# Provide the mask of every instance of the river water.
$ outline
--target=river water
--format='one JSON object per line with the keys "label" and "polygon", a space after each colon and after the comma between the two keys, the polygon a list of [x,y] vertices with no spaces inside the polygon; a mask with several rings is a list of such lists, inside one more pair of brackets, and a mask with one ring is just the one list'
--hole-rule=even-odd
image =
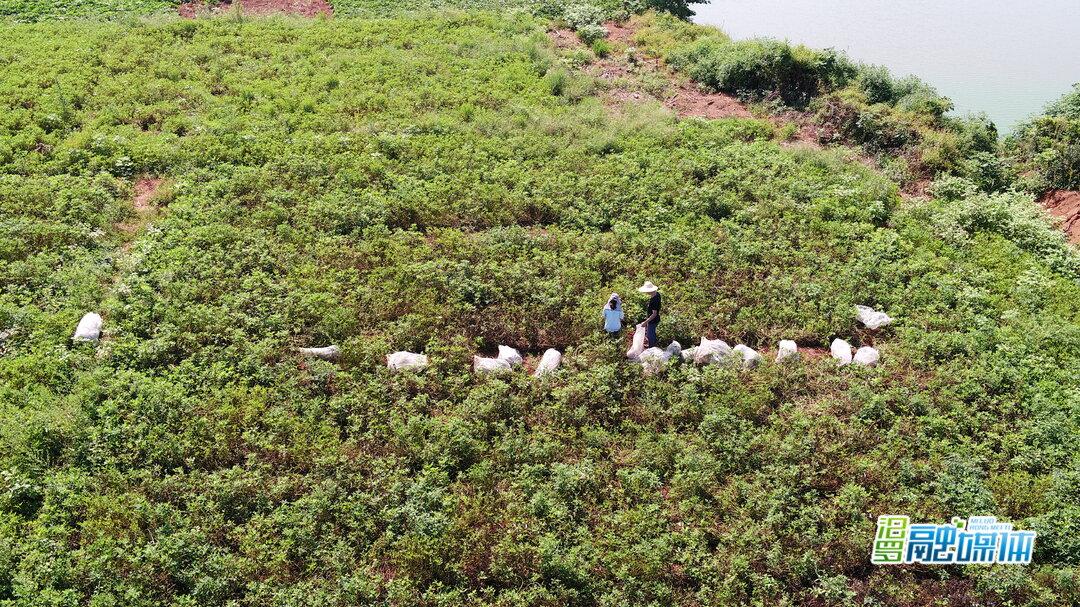
{"label": "river water", "polygon": [[1070,90],[1073,83],[1080,82],[1080,0],[713,0],[707,5],[693,5],[696,22],[716,25],[737,39],[767,36],[820,48],[829,47],[844,50],[855,60],[888,66],[895,75],[915,74],[953,100],[958,114],[985,111],[1003,133]]}

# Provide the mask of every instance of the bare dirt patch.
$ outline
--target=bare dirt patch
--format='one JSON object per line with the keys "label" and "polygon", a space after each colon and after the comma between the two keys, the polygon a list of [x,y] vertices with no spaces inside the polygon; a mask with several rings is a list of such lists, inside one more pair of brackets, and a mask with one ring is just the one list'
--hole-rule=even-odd
{"label": "bare dirt patch", "polygon": [[137,180],[134,186],[134,194],[132,200],[132,205],[136,216],[130,220],[117,224],[117,229],[128,235],[133,235],[142,229],[156,211],[152,201],[165,181],[161,178],[153,177],[144,177]]}
{"label": "bare dirt patch", "polygon": [[635,30],[627,24],[611,21],[604,23],[604,26],[608,32],[607,39],[610,41],[632,46],[634,43]]}
{"label": "bare dirt patch", "polygon": [[164,180],[160,178],[147,177],[138,180],[135,185],[134,190],[133,205],[136,211],[140,213],[150,209],[150,203],[152,199],[157,192]]}
{"label": "bare dirt patch", "polygon": [[286,14],[307,17],[330,16],[333,12],[330,4],[325,0],[239,0],[235,2],[225,2],[210,4],[198,1],[185,2],[179,6],[178,11],[181,16],[187,18],[196,18],[200,16],[217,14],[231,10],[234,6],[238,6],[242,14],[252,16],[263,16],[275,14]]}
{"label": "bare dirt patch", "polygon": [[663,103],[681,117],[696,117],[709,119],[730,118],[752,118],[753,116],[746,106],[736,98],[727,94],[706,92],[693,85],[684,85],[677,87],[675,94]]}
{"label": "bare dirt patch", "polygon": [[1061,221],[1061,225],[1071,243],[1080,245],[1080,191],[1060,190],[1051,190],[1040,199],[1040,203],[1054,216]]}
{"label": "bare dirt patch", "polygon": [[[631,62],[624,50],[632,47],[635,30],[630,24],[608,22],[604,24],[608,32],[607,40],[615,45],[617,50],[606,57],[598,59],[585,68],[587,72],[597,78],[611,83],[609,94],[610,105],[656,100],[680,117],[694,117],[710,119],[729,118],[753,118],[747,107],[736,98],[730,95],[705,91],[695,84],[681,79],[664,67],[658,59],[638,56]],[[575,33],[570,30],[553,30],[548,33],[557,49],[572,48],[582,46]],[[667,91],[662,94],[652,94],[644,91],[641,81],[645,75],[653,76],[660,75],[667,84]]]}
{"label": "bare dirt patch", "polygon": [[556,49],[566,49],[579,47],[583,46],[579,38],[573,30],[563,28],[551,30],[547,33],[553,42]]}

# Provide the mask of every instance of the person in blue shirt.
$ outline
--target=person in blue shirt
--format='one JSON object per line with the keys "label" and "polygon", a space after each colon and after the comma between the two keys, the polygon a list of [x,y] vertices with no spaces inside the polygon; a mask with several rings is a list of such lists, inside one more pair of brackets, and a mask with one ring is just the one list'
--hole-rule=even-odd
{"label": "person in blue shirt", "polygon": [[653,347],[657,345],[656,329],[660,320],[661,302],[661,296],[657,287],[649,281],[646,281],[643,286],[638,288],[639,292],[650,296],[647,306],[647,318],[639,324],[645,325],[646,333],[646,347]]}
{"label": "person in blue shirt", "polygon": [[622,302],[620,296],[616,293],[612,293],[608,301],[603,310],[604,329],[610,337],[617,338],[622,328],[622,322],[624,318]]}

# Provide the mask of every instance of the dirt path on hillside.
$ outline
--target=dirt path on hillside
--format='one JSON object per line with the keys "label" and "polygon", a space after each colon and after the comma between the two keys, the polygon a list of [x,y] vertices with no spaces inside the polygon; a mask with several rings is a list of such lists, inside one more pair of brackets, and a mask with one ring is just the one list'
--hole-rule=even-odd
{"label": "dirt path on hillside", "polygon": [[[746,106],[733,96],[706,91],[693,82],[683,79],[662,65],[658,59],[645,57],[633,51],[635,30],[629,23],[608,22],[604,24],[608,32],[607,39],[615,47],[607,57],[599,58],[585,69],[588,73],[608,83],[608,104],[616,107],[624,104],[652,100],[659,102],[680,117],[696,117],[709,119],[732,118],[752,118],[753,116]],[[584,47],[572,30],[555,30],[549,33],[556,47],[561,49]],[[667,89],[660,93],[644,81],[649,78],[656,82],[659,75]]]}
{"label": "dirt path on hillside", "polygon": [[[162,178],[152,177],[143,177],[136,181],[133,190],[132,206],[135,212],[135,216],[129,220],[116,224],[118,230],[133,239],[134,235],[142,230],[149,223],[156,211],[154,204],[154,198],[164,182]],[[129,241],[125,246],[131,246]]]}
{"label": "dirt path on hillside", "polygon": [[[650,57],[636,49],[636,31],[634,21],[624,23],[608,22],[603,25],[609,31],[606,39],[612,48],[607,57],[598,57],[582,70],[606,84],[605,104],[614,111],[619,111],[628,104],[657,101],[681,118],[721,119],[726,118],[758,118],[770,120],[784,138],[779,144],[788,147],[820,150],[826,147],[821,141],[818,126],[811,115],[793,110],[779,114],[755,116],[746,104],[730,94],[709,91],[669,68],[657,57]],[[563,51],[586,48],[574,31],[565,28],[550,30],[548,34],[555,48]],[[926,196],[929,180],[920,177],[901,187],[900,195],[906,199]],[[864,153],[860,153],[851,159],[876,170],[881,170],[877,161]]]}
{"label": "dirt path on hillside", "polygon": [[[748,107],[736,97],[725,93],[708,91],[665,66],[660,59],[638,52],[635,47],[636,30],[632,22],[622,23],[611,21],[604,24],[608,32],[606,40],[613,46],[608,56],[596,59],[584,68],[585,72],[607,84],[605,103],[615,111],[628,104],[649,101],[657,101],[681,118],[721,119],[726,118],[755,118]],[[820,149],[816,128],[804,121],[798,123],[788,139],[781,144]],[[555,29],[547,32],[557,50],[586,49],[574,31],[567,29]],[[790,116],[764,116],[780,129],[793,122]]]}
{"label": "dirt path on hillside", "polygon": [[307,17],[331,16],[333,11],[332,7],[327,0],[237,0],[237,2],[226,1],[219,3],[210,4],[198,1],[185,2],[178,7],[178,11],[181,16],[187,18],[197,18],[201,16],[210,16],[232,10],[234,5],[238,5],[242,14],[250,16],[263,16],[275,14],[286,14]]}
{"label": "dirt path on hillside", "polygon": [[1061,226],[1072,244],[1080,245],[1080,191],[1058,190],[1051,190],[1038,201],[1054,216],[1062,222]]}

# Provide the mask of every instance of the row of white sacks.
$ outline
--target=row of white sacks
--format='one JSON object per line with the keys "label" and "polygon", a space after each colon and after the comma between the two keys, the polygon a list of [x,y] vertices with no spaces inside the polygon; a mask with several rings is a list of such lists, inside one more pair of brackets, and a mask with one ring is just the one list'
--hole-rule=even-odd
{"label": "row of white sacks", "polygon": [[[523,364],[523,358],[518,350],[509,346],[499,345],[497,357],[490,357],[473,356],[473,372],[483,374],[493,374],[509,372]],[[420,370],[429,365],[427,355],[403,351],[387,354],[387,367],[393,370]],[[543,354],[533,375],[539,377],[558,368],[561,363],[562,355],[558,350],[548,349]]]}
{"label": "row of white sacks", "polygon": [[[733,347],[722,340],[711,340],[702,336],[699,346],[683,349],[678,341],[673,341],[666,349],[655,347],[645,349],[643,331],[636,331],[634,343],[626,355],[628,359],[642,363],[649,374],[659,371],[666,362],[675,357],[681,357],[683,361],[702,365],[707,364],[739,364],[746,369],[752,369],[758,366],[763,359],[760,353],[742,343]],[[864,346],[856,350],[845,340],[837,338],[831,343],[830,350],[832,357],[838,361],[839,366],[845,366],[852,363],[863,366],[874,366],[880,361],[880,352],[871,346]],[[791,340],[782,340],[779,344],[776,357],[777,363],[796,359],[799,355],[797,344]]]}
{"label": "row of white sacks", "polygon": [[[702,337],[700,345],[683,350],[679,342],[674,341],[665,349],[644,347],[645,331],[639,326],[634,335],[633,344],[626,357],[643,364],[647,373],[654,373],[673,356],[680,356],[684,361],[705,364],[736,361],[746,368],[755,368],[762,359],[760,354],[742,343],[733,348],[722,340],[712,340]],[[473,369],[475,373],[507,373],[524,361],[518,350],[500,344],[497,357],[473,356]],[[880,360],[880,354],[875,348],[864,346],[855,351],[847,341],[837,338],[830,345],[830,353],[842,366],[850,364],[873,366]],[[428,366],[428,357],[423,354],[400,351],[387,355],[387,367],[393,370],[419,370]],[[74,341],[98,341],[101,335],[103,320],[97,313],[87,313],[80,320],[73,337]],[[893,319],[866,306],[857,306],[857,319],[869,329],[878,329],[891,323]],[[561,363],[562,354],[553,348],[544,352],[534,374],[538,377],[555,370]],[[325,347],[301,348],[297,351],[303,355],[330,361],[340,359],[340,349],[335,345]],[[779,344],[776,361],[784,361],[798,356],[797,344],[790,340],[782,340]]]}
{"label": "row of white sacks", "polygon": [[[685,362],[697,364],[737,363],[748,370],[757,367],[764,358],[749,346],[741,344],[732,347],[722,340],[711,340],[703,337],[699,345],[684,350],[676,340],[666,348],[644,348],[644,331],[636,331],[633,347],[627,352],[627,359],[643,364],[646,374],[656,373],[672,358],[679,357]],[[498,355],[494,357],[474,356],[472,368],[476,374],[495,374],[509,372],[522,365],[523,360],[519,351],[511,347],[500,345]],[[853,347],[845,340],[837,339],[832,342],[830,352],[841,367],[850,364],[873,366],[879,362],[880,354],[874,347],[864,346],[853,352]],[[403,351],[386,355],[387,367],[393,370],[405,370],[416,371],[427,367],[429,362],[427,355]],[[553,371],[560,366],[562,355],[558,350],[549,349],[544,352],[534,374],[538,377]],[[782,340],[779,345],[776,361],[782,362],[796,359],[799,355],[797,344],[790,340]],[[307,354],[318,356],[309,350]]]}

